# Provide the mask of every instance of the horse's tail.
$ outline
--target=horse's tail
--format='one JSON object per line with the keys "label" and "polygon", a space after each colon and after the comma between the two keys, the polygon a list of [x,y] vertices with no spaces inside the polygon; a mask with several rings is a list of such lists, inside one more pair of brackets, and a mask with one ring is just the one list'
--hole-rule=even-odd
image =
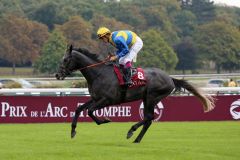
{"label": "horse's tail", "polygon": [[212,96],[208,95],[204,95],[199,88],[194,87],[194,86],[185,80],[181,80],[173,78],[172,77],[173,83],[174,81],[176,91],[179,90],[181,90],[181,88],[184,88],[190,92],[194,95],[202,102],[204,109],[205,112],[208,112],[214,109],[215,105],[214,104],[214,98]]}

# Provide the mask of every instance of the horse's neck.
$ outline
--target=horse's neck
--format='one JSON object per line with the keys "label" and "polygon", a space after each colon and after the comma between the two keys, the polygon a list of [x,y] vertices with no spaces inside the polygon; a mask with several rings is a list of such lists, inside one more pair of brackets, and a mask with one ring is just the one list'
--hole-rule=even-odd
{"label": "horse's neck", "polygon": [[92,83],[95,79],[97,79],[98,76],[99,78],[101,71],[100,73],[100,69],[103,67],[97,66],[95,67],[88,68],[81,70],[81,72],[87,81],[88,83]]}
{"label": "horse's neck", "polygon": [[91,68],[91,65],[101,63],[97,61],[95,61],[93,60],[88,57],[84,56],[78,56],[77,59],[78,59],[77,61],[81,63],[78,66],[78,68],[81,72],[87,81],[88,83],[92,83],[95,79],[97,79],[98,76],[100,76],[101,72],[105,66],[104,64],[93,66]]}

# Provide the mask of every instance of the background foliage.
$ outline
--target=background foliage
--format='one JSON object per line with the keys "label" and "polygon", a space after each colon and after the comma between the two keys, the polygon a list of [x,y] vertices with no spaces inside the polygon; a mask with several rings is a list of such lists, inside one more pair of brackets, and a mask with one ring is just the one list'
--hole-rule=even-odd
{"label": "background foliage", "polygon": [[57,30],[54,30],[47,41],[46,42],[43,46],[42,53],[38,60],[36,62],[34,67],[36,68],[41,72],[46,72],[49,74],[56,72],[57,69],[62,57],[63,57],[64,53],[64,50],[66,50],[66,40],[62,33]]}
{"label": "background foliage", "polygon": [[[5,66],[11,64],[13,67],[13,74],[15,66],[34,66],[41,72],[54,72],[54,70],[50,71],[49,68],[43,69],[40,64],[48,55],[50,60],[57,58],[64,53],[64,49],[63,45],[71,43],[78,47],[84,47],[95,53],[104,54],[115,51],[110,45],[104,44],[96,39],[96,30],[101,26],[109,27],[112,31],[116,30],[127,29],[133,30],[144,39],[144,47],[138,57],[138,64],[147,67],[159,67],[165,70],[190,70],[194,72],[198,70],[215,69],[219,74],[222,70],[232,72],[240,69],[239,59],[240,55],[239,43],[240,39],[240,8],[221,6],[217,6],[209,0],[122,0],[120,2],[115,0],[55,0],[54,2],[50,0],[0,0],[0,65]],[[60,48],[55,48],[45,44],[56,29],[66,39]],[[47,45],[50,48],[46,50]]]}

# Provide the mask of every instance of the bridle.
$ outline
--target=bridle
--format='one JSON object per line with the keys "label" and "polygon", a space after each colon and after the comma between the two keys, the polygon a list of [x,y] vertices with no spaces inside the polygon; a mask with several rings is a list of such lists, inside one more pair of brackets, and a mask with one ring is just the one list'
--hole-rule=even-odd
{"label": "bridle", "polygon": [[85,69],[90,68],[103,64],[107,62],[109,62],[110,58],[108,57],[106,58],[104,59],[106,60],[101,61],[101,62],[89,65],[78,69],[80,71]]}
{"label": "bridle", "polygon": [[[85,69],[95,67],[106,63],[110,61],[110,56],[108,56],[108,57],[104,59],[104,60],[97,63],[86,66],[81,68],[75,69],[71,71],[67,68],[69,67],[64,66],[64,71],[65,69],[64,75],[66,75],[70,74],[75,71],[77,70],[81,71]],[[67,66],[68,66],[70,62],[68,62]]]}

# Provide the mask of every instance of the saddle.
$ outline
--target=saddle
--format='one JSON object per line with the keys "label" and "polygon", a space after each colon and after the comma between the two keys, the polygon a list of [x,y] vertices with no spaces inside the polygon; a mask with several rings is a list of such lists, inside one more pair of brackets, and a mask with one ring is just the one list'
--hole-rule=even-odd
{"label": "saddle", "polygon": [[[132,75],[131,79],[133,83],[132,85],[127,88],[135,88],[146,85],[147,81],[144,74],[144,70],[141,68],[131,68]],[[114,71],[118,79],[120,86],[125,86],[125,81],[124,74],[123,74],[121,69],[117,65],[113,65],[114,67]]]}

